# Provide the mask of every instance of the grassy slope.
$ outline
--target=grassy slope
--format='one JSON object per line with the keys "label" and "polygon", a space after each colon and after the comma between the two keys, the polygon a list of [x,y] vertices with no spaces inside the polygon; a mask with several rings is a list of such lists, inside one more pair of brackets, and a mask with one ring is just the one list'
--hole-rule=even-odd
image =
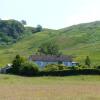
{"label": "grassy slope", "polygon": [[48,30],[38,33],[31,35],[28,36],[19,41],[15,44],[5,48],[1,48],[0,51],[0,65],[3,65],[11,61],[16,54],[20,54],[25,56],[27,57],[31,54],[33,54],[41,43],[46,42],[52,41],[57,43],[60,47],[60,50],[65,54],[69,54],[74,55],[76,56],[75,61],[78,61],[82,63],[83,65],[84,60],[87,55],[89,55],[91,59],[92,60],[94,65],[96,64],[100,64],[100,31],[100,22],[91,22],[93,23],[82,24],[76,25],[66,28],[55,31],[56,30]]}
{"label": "grassy slope", "polygon": [[88,76],[83,75],[79,76],[75,76],[59,77],[23,77],[11,75],[0,75],[0,99],[3,100],[23,100],[21,99],[28,100],[62,100],[100,100],[100,76],[92,76],[86,75]]}

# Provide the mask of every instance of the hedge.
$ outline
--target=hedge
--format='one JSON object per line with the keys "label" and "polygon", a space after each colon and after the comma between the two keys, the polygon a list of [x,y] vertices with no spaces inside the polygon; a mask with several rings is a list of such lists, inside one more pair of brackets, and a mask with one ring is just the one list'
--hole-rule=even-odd
{"label": "hedge", "polygon": [[[32,76],[70,76],[70,75],[100,75],[100,69],[76,69],[75,70],[73,69],[72,71],[70,68],[69,70],[63,70],[61,71],[59,70],[59,71],[45,71],[43,70],[43,71],[39,71],[39,72],[37,72],[37,74],[35,74],[33,73]],[[10,73],[13,74],[11,70],[6,73]],[[28,75],[25,75],[25,76],[28,76]],[[21,74],[20,75],[21,75]],[[23,74],[24,75],[24,74]]]}
{"label": "hedge", "polygon": [[98,69],[80,69],[76,70],[70,70],[56,71],[52,71],[46,72],[48,71],[40,71],[38,74],[38,76],[63,76],[76,75],[100,75],[100,70]]}

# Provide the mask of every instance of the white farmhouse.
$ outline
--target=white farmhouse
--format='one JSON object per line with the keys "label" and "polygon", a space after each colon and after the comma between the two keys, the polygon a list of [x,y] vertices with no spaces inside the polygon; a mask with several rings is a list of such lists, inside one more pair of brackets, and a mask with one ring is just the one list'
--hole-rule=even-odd
{"label": "white farmhouse", "polygon": [[58,56],[54,55],[31,55],[29,58],[30,61],[34,61],[35,63],[41,67],[44,67],[49,64],[60,64],[58,63],[63,64],[66,66],[76,66],[77,64],[75,61],[74,63],[72,58],[74,57],[65,55]]}

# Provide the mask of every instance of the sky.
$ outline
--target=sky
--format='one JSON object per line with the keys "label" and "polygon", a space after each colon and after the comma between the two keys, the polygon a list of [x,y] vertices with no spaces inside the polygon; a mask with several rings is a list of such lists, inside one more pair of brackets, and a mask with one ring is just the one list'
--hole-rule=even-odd
{"label": "sky", "polygon": [[32,26],[34,27],[38,25],[39,24],[43,26],[44,28],[57,29],[63,28],[66,27],[77,24],[81,23],[85,23],[95,21],[99,21],[100,19],[100,0],[0,0],[0,18],[3,19],[9,19],[22,20],[26,20],[28,26]]}

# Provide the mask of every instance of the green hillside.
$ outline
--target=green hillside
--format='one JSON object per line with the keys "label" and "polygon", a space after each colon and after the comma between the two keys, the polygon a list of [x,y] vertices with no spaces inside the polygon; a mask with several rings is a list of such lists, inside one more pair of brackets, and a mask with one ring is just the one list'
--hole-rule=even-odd
{"label": "green hillside", "polygon": [[1,45],[0,48],[0,66],[4,65],[11,62],[13,58],[16,54],[20,54],[27,57],[31,54],[36,53],[37,48],[43,43],[45,42],[49,42],[51,41],[57,43],[59,45],[60,49],[63,53],[64,54],[73,55],[77,57],[73,60],[80,62],[82,65],[84,62],[84,60],[87,55],[89,56],[93,65],[99,65],[100,63],[100,22],[98,21],[96,22],[88,23],[76,25],[74,25],[70,27],[65,28],[57,30],[52,30],[46,29],[41,32],[38,32],[34,34],[29,34],[29,31],[26,31],[28,35],[25,36],[21,39],[15,43],[11,45]]}

